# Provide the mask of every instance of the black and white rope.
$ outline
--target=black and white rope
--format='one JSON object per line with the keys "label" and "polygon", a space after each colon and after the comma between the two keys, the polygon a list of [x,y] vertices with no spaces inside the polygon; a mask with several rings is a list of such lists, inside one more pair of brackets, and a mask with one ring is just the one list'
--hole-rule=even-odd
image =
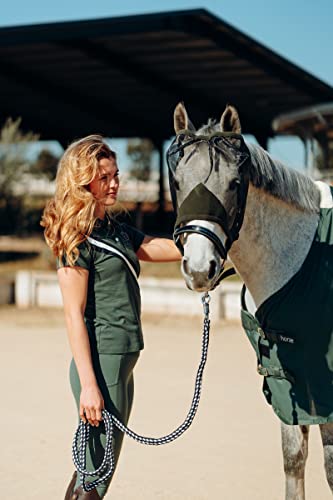
{"label": "black and white rope", "polygon": [[[72,448],[72,456],[74,464],[80,476],[80,481],[82,486],[85,491],[89,491],[110,478],[113,474],[115,468],[113,446],[114,425],[122,432],[138,442],[142,444],[156,446],[167,444],[175,440],[179,437],[189,428],[193,421],[197,411],[201,394],[203,373],[207,358],[210,328],[209,307],[210,297],[208,293],[205,293],[202,298],[204,313],[204,317],[201,358],[196,377],[194,393],[190,409],[183,423],[168,435],[158,438],[148,437],[142,436],[136,433],[123,424],[120,420],[106,410],[102,410],[102,414],[105,427],[106,439],[105,450],[103,460],[100,466],[95,471],[88,471],[86,468],[86,449],[89,439],[89,430],[90,424],[81,421],[78,428],[75,433]],[[98,476],[99,477],[88,483],[86,477]]]}

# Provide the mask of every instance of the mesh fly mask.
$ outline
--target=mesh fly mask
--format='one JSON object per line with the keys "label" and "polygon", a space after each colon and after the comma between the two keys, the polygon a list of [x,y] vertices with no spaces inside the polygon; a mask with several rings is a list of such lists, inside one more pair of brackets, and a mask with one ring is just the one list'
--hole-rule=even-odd
{"label": "mesh fly mask", "polygon": [[[233,242],[237,240],[243,222],[249,182],[250,153],[241,135],[231,132],[216,132],[211,135],[197,135],[188,130],[182,130],[177,135],[167,151],[167,159],[169,170],[169,178],[171,195],[174,209],[177,215],[174,234],[175,242],[183,254],[182,235],[192,233],[201,234],[213,242],[222,260],[221,272],[215,281],[214,288],[220,282],[228,252]],[[187,225],[188,221],[197,219],[215,222],[219,224],[226,236],[226,240],[224,244],[214,232],[197,225]]]}

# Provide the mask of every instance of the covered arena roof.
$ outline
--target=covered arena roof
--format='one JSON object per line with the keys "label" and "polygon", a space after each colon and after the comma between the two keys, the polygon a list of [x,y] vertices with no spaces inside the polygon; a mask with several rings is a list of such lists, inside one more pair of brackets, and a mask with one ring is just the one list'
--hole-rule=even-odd
{"label": "covered arena roof", "polygon": [[115,137],[147,136],[159,141],[172,135],[173,110],[178,101],[183,100],[195,125],[201,125],[210,117],[219,118],[227,102],[233,104],[239,109],[244,132],[252,133],[263,140],[275,133],[270,125],[277,114],[333,100],[333,88],[275,53],[205,10],[192,10],[136,16],[13,27],[0,29],[0,122],[8,116],[23,116],[23,127],[41,133],[42,139],[57,139],[64,144],[76,137],[96,132]]}
{"label": "covered arena roof", "polygon": [[305,108],[280,115],[275,118],[272,124],[273,129],[277,132],[283,134],[297,135],[304,139],[311,137],[316,137],[324,134],[333,139],[333,103],[331,102]]}

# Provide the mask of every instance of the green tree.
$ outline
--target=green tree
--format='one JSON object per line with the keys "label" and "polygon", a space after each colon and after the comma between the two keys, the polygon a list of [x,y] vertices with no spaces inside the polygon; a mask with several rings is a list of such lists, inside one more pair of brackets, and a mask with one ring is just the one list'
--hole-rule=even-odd
{"label": "green tree", "polygon": [[39,153],[37,158],[31,166],[30,172],[37,176],[44,176],[51,181],[55,179],[59,158],[47,149],[42,149]]}
{"label": "green tree", "polygon": [[24,189],[19,189],[20,185],[25,176],[29,171],[30,165],[27,152],[30,144],[39,139],[38,135],[31,132],[24,133],[20,130],[21,118],[14,119],[8,118],[4,124],[0,131],[0,219],[0,231],[3,233],[12,232],[16,230],[21,218],[21,215],[24,203]]}
{"label": "green tree", "polygon": [[0,193],[1,197],[6,199],[16,194],[15,190],[23,175],[29,172],[30,166],[27,156],[27,150],[30,143],[39,140],[39,135],[30,132],[24,133],[20,130],[21,118],[15,120],[8,118],[0,131]]}
{"label": "green tree", "polygon": [[129,139],[127,145],[127,153],[131,160],[131,165],[129,171],[131,176],[139,180],[145,181],[149,180],[151,171],[151,163],[153,150],[153,146],[152,142],[148,139]]}

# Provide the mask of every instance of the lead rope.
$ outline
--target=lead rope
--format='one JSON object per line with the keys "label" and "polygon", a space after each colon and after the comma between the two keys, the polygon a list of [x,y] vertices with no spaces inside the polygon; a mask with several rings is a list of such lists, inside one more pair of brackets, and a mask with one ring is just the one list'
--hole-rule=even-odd
{"label": "lead rope", "polygon": [[[138,435],[126,426],[113,415],[106,410],[102,410],[102,414],[105,427],[106,439],[105,450],[103,460],[100,466],[95,471],[88,471],[86,468],[86,450],[89,439],[89,422],[85,423],[81,420],[74,436],[72,448],[72,456],[74,464],[80,476],[80,482],[84,491],[88,492],[111,477],[114,473],[115,463],[113,448],[113,435],[115,426],[122,432],[141,444],[158,446],[172,442],[178,438],[189,428],[193,421],[197,411],[200,399],[202,384],[203,373],[207,358],[209,339],[210,326],[209,311],[210,296],[207,291],[202,297],[203,310],[204,314],[201,358],[196,377],[194,393],[190,409],[183,423],[171,433],[165,436],[158,438],[146,437]],[[87,484],[86,477],[100,476]]]}

